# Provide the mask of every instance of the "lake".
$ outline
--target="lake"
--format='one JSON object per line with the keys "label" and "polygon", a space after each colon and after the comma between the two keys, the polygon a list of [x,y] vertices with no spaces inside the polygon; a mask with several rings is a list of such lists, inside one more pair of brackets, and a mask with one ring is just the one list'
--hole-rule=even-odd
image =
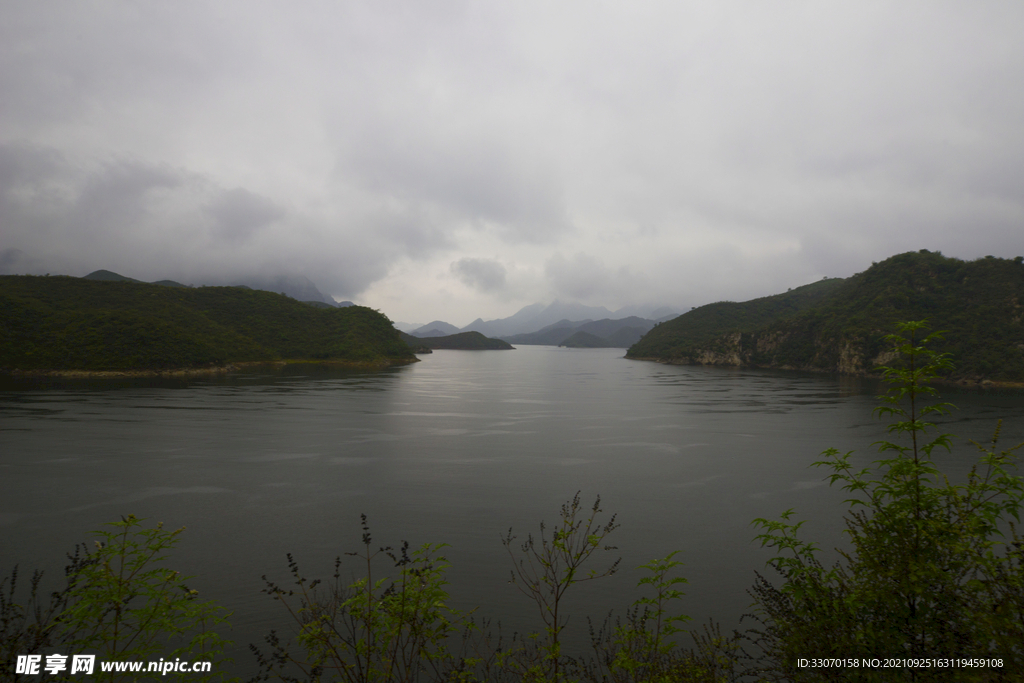
{"label": "lake", "polygon": [[[621,611],[637,598],[635,567],[677,549],[689,582],[682,608],[698,625],[712,617],[731,629],[750,608],[748,588],[771,554],[757,545],[751,520],[796,508],[795,519],[807,519],[804,536],[829,549],[842,542],[843,491],[828,487],[825,471],[808,467],[826,447],[856,451],[853,462],[867,464],[879,457],[870,444],[886,436],[884,426],[871,415],[882,387],[872,380],[794,373],[665,365],[625,360],[621,349],[566,349],[524,346],[514,351],[437,351],[413,365],[371,372],[308,365],[253,369],[205,378],[92,380],[0,379],[0,570],[46,568],[53,590],[66,553],[104,524],[129,514],[187,529],[168,565],[194,577],[191,585],[233,611],[236,668],[245,675],[255,669],[245,645],[289,624],[279,605],[261,593],[261,575],[287,580],[286,552],[293,553],[306,576],[330,576],[335,555],[360,549],[359,514],[366,513],[376,544],[448,542],[452,603],[520,630],[540,630],[536,608],[508,582],[511,562],[499,539],[510,527],[523,539],[542,520],[554,522],[560,505],[580,491],[586,505],[600,494],[603,508],[622,524],[609,539],[619,548],[595,559],[595,570],[623,557],[619,575],[575,587],[569,592],[570,642],[578,648],[585,640],[587,614],[600,619],[613,607]],[[943,427],[957,435],[958,448],[937,458],[941,468],[962,479],[975,458],[967,439],[988,440],[998,418],[1005,418],[1003,445],[1024,441],[1024,394],[947,388],[942,396],[959,407]]]}

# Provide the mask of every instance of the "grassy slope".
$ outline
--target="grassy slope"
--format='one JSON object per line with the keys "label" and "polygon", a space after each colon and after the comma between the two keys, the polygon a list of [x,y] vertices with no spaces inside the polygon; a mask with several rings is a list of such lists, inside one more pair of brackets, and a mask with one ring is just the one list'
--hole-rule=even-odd
{"label": "grassy slope", "polygon": [[176,288],[142,283],[88,280],[64,277],[1,276],[0,281],[0,368],[28,370],[149,370],[210,366],[233,362],[290,359],[338,360],[363,363],[406,362],[414,357],[385,316],[368,308],[318,309],[274,293],[231,287]]}
{"label": "grassy slope", "polygon": [[[752,365],[837,370],[844,354],[863,358],[865,370],[871,370],[871,361],[888,348],[883,339],[899,321],[926,319],[946,334],[940,349],[951,354],[957,367],[953,378],[986,378],[1010,381],[1024,381],[1024,308],[1024,259],[1013,260],[989,258],[966,262],[929,252],[911,252],[892,257],[844,281],[825,281],[836,285],[832,291],[803,310],[779,315],[757,326],[736,317],[721,316],[715,325],[701,331],[696,315],[701,308],[655,328],[647,337],[661,333],[651,341],[646,338],[629,350],[629,356],[685,361],[699,349],[723,348],[725,332],[743,332],[739,345],[744,361]],[[776,296],[747,303],[767,302]]]}

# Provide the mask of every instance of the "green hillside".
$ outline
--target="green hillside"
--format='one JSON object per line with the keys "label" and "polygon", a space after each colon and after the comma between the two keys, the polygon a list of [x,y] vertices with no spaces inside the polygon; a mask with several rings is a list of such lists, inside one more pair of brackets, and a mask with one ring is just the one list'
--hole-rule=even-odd
{"label": "green hillside", "polygon": [[[894,256],[848,279],[824,281],[788,293],[722,308],[714,318],[697,309],[659,326],[629,350],[626,357],[655,359],[667,362],[736,365],[818,370],[856,374],[869,373],[878,365],[888,362],[889,347],[882,339],[899,321],[927,319],[935,329],[946,331],[941,350],[951,354],[956,367],[950,379],[1024,382],[1024,308],[1024,257],[1011,260],[989,257],[967,262],[923,250]],[[746,307],[825,285],[830,287],[828,292],[800,310],[787,311],[778,306],[757,306],[767,319],[752,325]],[[714,324],[701,325],[710,318]]]}
{"label": "green hillside", "polygon": [[121,280],[103,280],[66,277],[0,276],[0,369],[9,372],[15,370],[159,370],[218,366],[233,362],[279,360],[327,360],[382,365],[416,359],[386,317],[370,308],[358,307],[319,309],[274,293],[235,287],[171,287]]}
{"label": "green hillside", "polygon": [[610,347],[622,348],[627,349],[642,338],[646,332],[643,328],[631,327],[623,327],[605,338]]}
{"label": "green hillside", "polygon": [[685,357],[689,350],[701,344],[709,342],[725,334],[738,331],[749,332],[776,321],[789,317],[820,304],[828,296],[842,286],[845,281],[841,279],[827,279],[799,287],[788,292],[740,303],[726,301],[709,304],[692,310],[655,327],[629,349],[626,357],[668,359]]}
{"label": "green hillside", "polygon": [[439,337],[417,337],[404,333],[400,333],[403,340],[413,349],[462,350],[514,350],[513,346],[506,341],[486,337],[481,332],[470,331]]}

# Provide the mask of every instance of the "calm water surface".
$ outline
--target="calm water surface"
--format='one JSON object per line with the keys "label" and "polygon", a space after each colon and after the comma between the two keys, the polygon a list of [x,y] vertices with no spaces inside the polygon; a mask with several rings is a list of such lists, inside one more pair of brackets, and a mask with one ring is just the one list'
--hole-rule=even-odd
{"label": "calm water surface", "polygon": [[[579,489],[588,504],[599,493],[606,513],[617,513],[621,526],[612,536],[619,550],[599,563],[623,557],[621,574],[576,588],[570,600],[576,643],[583,642],[586,613],[598,617],[637,598],[635,566],[678,549],[689,584],[683,610],[700,622],[712,617],[731,629],[749,608],[748,588],[770,554],[756,545],[751,520],[796,508],[798,519],[808,519],[806,537],[830,548],[841,542],[843,492],[827,487],[824,471],[807,468],[826,447],[857,451],[854,460],[866,464],[879,456],[869,445],[886,435],[871,413],[880,386],[866,380],[789,373],[672,366],[624,360],[621,350],[523,347],[513,352],[436,352],[411,366],[370,373],[297,365],[282,370],[262,369],[205,379],[31,382],[0,383],[0,569],[43,567],[56,579],[65,553],[103,524],[129,514],[187,529],[170,565],[190,575],[203,596],[232,608],[239,672],[252,671],[245,645],[287,625],[278,605],[261,593],[261,574],[282,582],[287,576],[285,552],[293,552],[307,576],[330,576],[335,555],[359,549],[359,513],[367,514],[376,544],[447,542],[453,602],[518,629],[539,629],[533,607],[508,584],[510,561],[498,538],[510,527],[524,537]],[[957,444],[989,438],[998,418],[1005,418],[1004,443],[1024,441],[1024,395],[1010,392],[972,392],[948,389],[944,397],[961,407],[943,428],[958,435]],[[945,470],[962,477],[972,463],[969,445],[939,459]]]}

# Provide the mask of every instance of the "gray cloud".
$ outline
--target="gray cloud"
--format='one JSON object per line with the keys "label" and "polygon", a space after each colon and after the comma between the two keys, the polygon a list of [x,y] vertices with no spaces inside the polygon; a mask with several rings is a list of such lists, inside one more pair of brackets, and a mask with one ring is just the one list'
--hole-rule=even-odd
{"label": "gray cloud", "polygon": [[68,227],[77,231],[116,230],[121,227],[141,230],[156,212],[161,198],[166,197],[177,199],[179,191],[189,179],[182,172],[161,165],[155,166],[132,160],[118,160],[105,164],[98,172],[87,175],[77,189],[77,195],[67,217]]}
{"label": "gray cloud", "polygon": [[35,145],[20,143],[0,143],[0,201],[11,194],[29,191],[34,186],[53,176],[64,163],[62,156],[55,150]]}
{"label": "gray cloud", "polygon": [[[556,298],[575,300],[587,303],[607,302],[615,306],[622,306],[650,293],[644,278],[636,276],[629,268],[624,266],[617,269],[611,269],[590,254],[579,252],[568,258],[558,252],[546,261],[544,272],[551,285]],[[632,295],[623,295],[632,291]]]}
{"label": "gray cloud", "polygon": [[30,273],[35,271],[42,264],[34,264],[29,261],[27,255],[21,250],[12,248],[0,250],[0,274],[9,274]]}
{"label": "gray cloud", "polygon": [[204,208],[216,221],[216,230],[222,236],[230,240],[244,240],[252,236],[254,232],[284,218],[287,213],[268,198],[253,193],[241,188],[236,188],[231,190],[221,192],[210,201]]}
{"label": "gray cloud", "polygon": [[[0,267],[4,273],[62,273],[80,276],[99,268],[112,269],[142,280],[171,279],[212,284],[229,284],[250,277],[263,278],[303,274],[339,297],[352,297],[383,276],[396,254],[423,249],[415,238],[401,242],[409,234],[400,229],[388,230],[387,216],[377,218],[379,230],[368,235],[337,230],[332,217],[312,214],[291,215],[269,198],[242,188],[224,189],[205,176],[163,164],[154,165],[136,160],[115,159],[99,164],[75,164],[52,149],[9,144],[0,146],[0,221],[6,242],[18,245],[3,249]],[[274,224],[285,228],[279,232],[266,232]]]}
{"label": "gray cloud", "polygon": [[502,290],[505,286],[507,270],[498,260],[466,257],[450,265],[451,271],[466,285],[484,292],[493,292]]}
{"label": "gray cloud", "polygon": [[[224,88],[250,65],[258,52],[251,40],[252,34],[237,17],[192,7],[153,6],[130,12],[79,5],[51,9],[15,4],[0,8],[4,19],[0,32],[0,90],[8,94],[0,103],[0,112],[12,135],[45,135],[72,123],[79,130],[69,130],[68,143],[88,137],[87,127],[103,127],[104,120],[122,136],[132,136],[139,125],[147,128],[156,120],[170,127],[184,123],[195,113],[189,111],[198,99],[209,97],[215,88]],[[117,120],[126,115],[136,123]]]}
{"label": "gray cloud", "polygon": [[367,125],[339,154],[338,169],[348,180],[411,207],[421,207],[443,212],[449,219],[466,221],[478,228],[491,227],[511,241],[548,242],[568,227],[558,178],[543,160],[510,148],[509,142],[475,134],[452,136],[429,128],[430,122],[412,120],[391,122],[386,126],[378,119]]}
{"label": "gray cloud", "polygon": [[[764,295],[825,276],[845,276],[900,251],[928,248],[963,258],[1018,255],[1024,215],[1024,52],[1024,4],[929,2],[851,4],[653,2],[637,6],[524,2],[484,5],[460,2],[304,3],[287,7],[259,0],[226,0],[216,5],[188,2],[134,7],[35,3],[0,4],[0,236],[4,269],[81,274],[103,266],[142,279],[207,279],[245,274],[305,276],[339,299],[365,297],[397,319],[497,318],[533,301],[557,297],[615,306],[637,301],[683,305]],[[445,291],[453,275],[468,287]],[[515,263],[500,281],[500,265]]]}

